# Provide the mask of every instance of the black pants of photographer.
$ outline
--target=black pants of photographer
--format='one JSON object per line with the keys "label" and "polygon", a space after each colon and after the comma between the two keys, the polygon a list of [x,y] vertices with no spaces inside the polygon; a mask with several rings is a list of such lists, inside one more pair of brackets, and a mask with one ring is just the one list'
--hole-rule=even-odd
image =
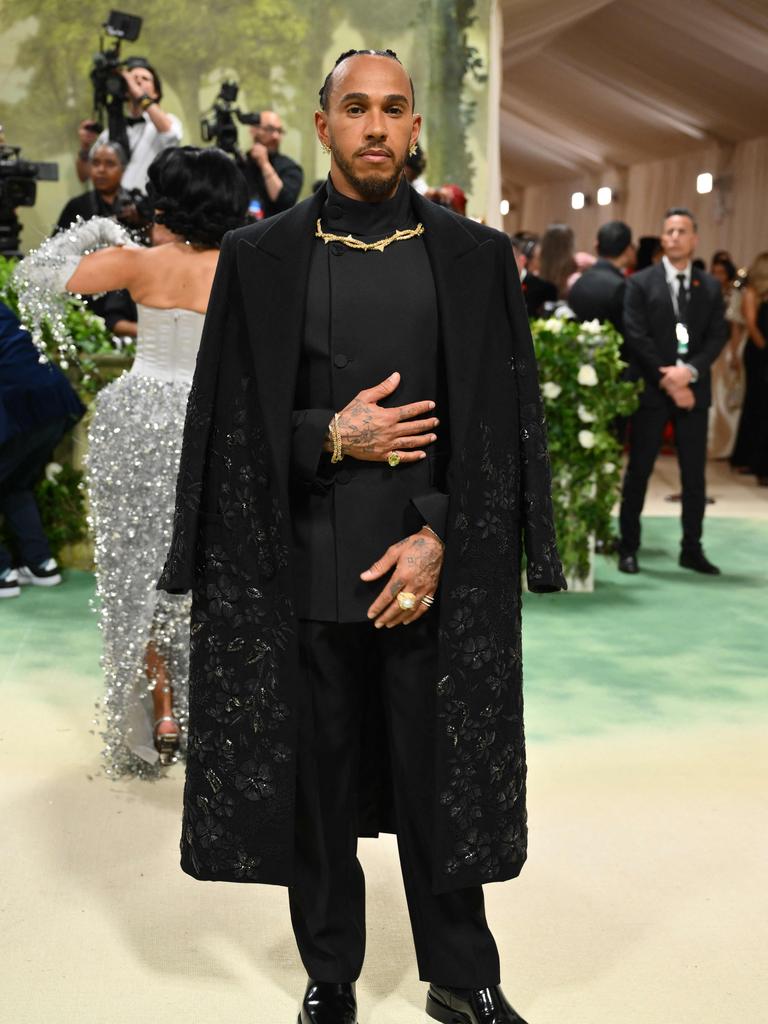
{"label": "black pants of photographer", "polygon": [[[40,477],[53,450],[64,433],[65,421],[56,420],[28,433],[16,435],[0,447],[0,512],[13,539],[20,564],[37,567],[52,557],[32,488]],[[0,544],[0,573],[13,566],[12,554]]]}

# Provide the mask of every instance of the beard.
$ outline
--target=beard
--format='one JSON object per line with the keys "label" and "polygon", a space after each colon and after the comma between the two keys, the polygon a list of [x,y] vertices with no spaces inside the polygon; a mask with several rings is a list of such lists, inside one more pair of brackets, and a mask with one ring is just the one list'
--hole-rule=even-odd
{"label": "beard", "polygon": [[395,191],[402,176],[406,158],[405,153],[400,160],[393,154],[394,166],[391,173],[374,173],[361,177],[355,173],[353,165],[336,147],[331,139],[331,150],[335,163],[347,181],[365,201],[376,202],[390,198]]}

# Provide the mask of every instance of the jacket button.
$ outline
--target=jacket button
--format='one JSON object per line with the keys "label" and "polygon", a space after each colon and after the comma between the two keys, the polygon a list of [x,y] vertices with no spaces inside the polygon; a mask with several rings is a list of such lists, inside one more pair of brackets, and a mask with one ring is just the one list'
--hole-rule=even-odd
{"label": "jacket button", "polygon": [[349,483],[352,478],[352,474],[346,470],[341,470],[336,473],[335,478],[337,484],[345,485]]}
{"label": "jacket button", "polygon": [[339,242],[335,242],[330,244],[331,253],[334,255],[339,256],[343,254],[345,250],[345,246]]}
{"label": "jacket button", "polygon": [[333,360],[334,364],[337,368],[342,368],[346,367],[350,360],[345,354],[341,353],[335,355]]}
{"label": "jacket button", "polygon": [[334,204],[332,204],[327,207],[327,212],[330,219],[337,220],[341,219],[343,212],[341,207]]}

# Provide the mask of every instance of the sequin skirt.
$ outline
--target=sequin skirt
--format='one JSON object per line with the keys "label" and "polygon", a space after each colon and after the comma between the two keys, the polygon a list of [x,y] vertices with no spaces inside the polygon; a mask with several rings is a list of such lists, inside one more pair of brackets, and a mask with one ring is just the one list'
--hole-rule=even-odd
{"label": "sequin skirt", "polygon": [[151,688],[145,665],[146,647],[151,640],[166,664],[173,693],[173,707],[185,737],[188,714],[189,628],[191,598],[187,595],[169,595],[155,590],[170,545],[176,484],[189,384],[166,382],[128,372],[98,393],[90,429],[87,463],[91,529],[94,536],[98,607],[103,644],[102,662],[106,692],[97,707],[104,747],[105,771],[112,776],[135,775],[155,778],[161,771],[153,740],[154,719]]}

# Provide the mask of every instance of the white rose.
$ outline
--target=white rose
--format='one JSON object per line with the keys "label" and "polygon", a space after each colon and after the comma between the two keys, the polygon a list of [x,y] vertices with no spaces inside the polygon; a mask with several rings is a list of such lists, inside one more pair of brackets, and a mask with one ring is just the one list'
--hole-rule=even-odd
{"label": "white rose", "polygon": [[596,417],[586,409],[584,405],[579,405],[578,410],[578,416],[581,421],[585,423],[591,423],[596,421]]}
{"label": "white rose", "polygon": [[547,319],[544,323],[544,328],[551,333],[559,334],[562,330],[564,321],[555,317]]}
{"label": "white rose", "polygon": [[612,462],[606,462],[603,467],[604,471],[609,474],[614,472],[616,468],[615,464]]}
{"label": "white rose", "polygon": [[592,335],[598,335],[602,333],[602,327],[600,322],[597,318],[592,320],[581,323],[581,332]]}
{"label": "white rose", "polygon": [[558,398],[562,390],[561,386],[554,382],[548,381],[543,384],[542,389],[542,394],[545,398],[554,400]]}
{"label": "white rose", "polygon": [[587,449],[593,448],[595,444],[595,436],[593,432],[589,430],[581,430],[578,434],[578,440],[581,446]]}
{"label": "white rose", "polygon": [[598,382],[597,374],[594,368],[591,364],[582,364],[579,370],[577,378],[579,384],[586,386],[595,386]]}
{"label": "white rose", "polygon": [[62,472],[63,466],[55,462],[47,463],[45,470],[45,476],[48,481],[52,483],[56,482],[56,477]]}

